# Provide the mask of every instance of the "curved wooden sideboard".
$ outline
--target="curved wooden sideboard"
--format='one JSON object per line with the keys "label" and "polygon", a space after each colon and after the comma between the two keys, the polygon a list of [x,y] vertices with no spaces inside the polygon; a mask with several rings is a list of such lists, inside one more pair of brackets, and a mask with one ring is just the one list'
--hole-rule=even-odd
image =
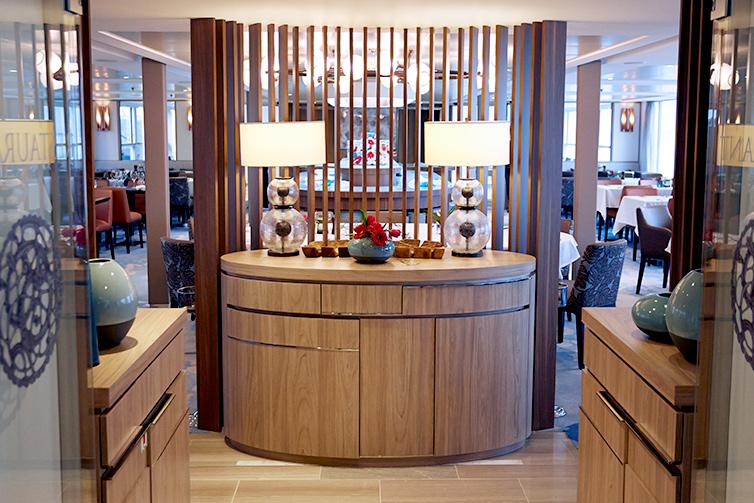
{"label": "curved wooden sideboard", "polygon": [[441,260],[392,258],[384,265],[363,265],[350,258],[269,257],[263,250],[232,253],[222,257],[225,438],[232,447],[256,455],[293,461],[356,466],[397,466],[434,464],[491,457],[520,448],[531,432],[532,363],[535,259],[528,255],[486,250],[481,258],[460,258],[447,255]]}

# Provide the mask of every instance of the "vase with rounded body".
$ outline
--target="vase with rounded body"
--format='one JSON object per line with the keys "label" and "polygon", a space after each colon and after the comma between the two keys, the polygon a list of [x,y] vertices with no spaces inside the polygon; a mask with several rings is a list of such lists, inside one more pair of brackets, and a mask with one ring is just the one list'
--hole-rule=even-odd
{"label": "vase with rounded body", "polygon": [[668,344],[672,344],[666,321],[666,314],[667,304],[671,293],[667,292],[666,293],[654,294],[648,295],[638,300],[632,307],[632,318],[637,327],[643,332],[648,335],[651,340]]}
{"label": "vase with rounded body", "polygon": [[132,325],[135,317],[138,305],[138,296],[134,285],[127,273],[118,263],[111,259],[103,258],[88,260],[90,272],[94,322],[97,328],[97,336],[99,348],[105,349],[117,346],[123,339]]}
{"label": "vase with rounded body", "polygon": [[685,275],[673,290],[667,305],[666,318],[668,330],[674,343],[689,362],[696,363],[696,356],[701,326],[702,290],[702,273],[698,270],[694,270]]}
{"label": "vase with rounded body", "polygon": [[384,245],[376,245],[371,237],[364,237],[366,238],[351,239],[348,244],[348,249],[349,253],[357,262],[364,263],[370,263],[374,264],[386,262],[393,254],[395,250],[395,246],[392,240],[388,240]]}

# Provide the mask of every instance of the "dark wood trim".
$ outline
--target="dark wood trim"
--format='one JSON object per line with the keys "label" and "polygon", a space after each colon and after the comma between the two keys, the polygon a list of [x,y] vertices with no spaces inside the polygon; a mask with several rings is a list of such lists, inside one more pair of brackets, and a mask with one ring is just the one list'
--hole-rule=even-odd
{"label": "dark wood trim", "polygon": [[[92,62],[91,51],[91,17],[89,0],[82,0],[83,14],[81,21],[81,39],[80,43],[81,57],[81,76],[84,140],[86,216],[87,220],[88,250],[88,256],[92,258],[98,257],[98,249],[95,228],[94,186],[94,177],[93,126],[93,103],[91,66]],[[49,53],[46,35],[45,37],[45,50]],[[48,110],[54,110],[51,105]],[[44,34],[47,35],[47,27]],[[48,100],[51,93],[48,92]],[[51,74],[48,69],[47,75]]]}
{"label": "dark wood trim", "polygon": [[[247,103],[247,122],[260,122],[262,117],[263,99],[261,84],[261,71],[260,67],[262,56],[261,52],[262,28],[261,22],[249,26],[249,87]],[[261,195],[262,187],[262,168],[251,168],[249,171],[247,192],[248,196],[248,217],[251,231],[249,249],[257,249],[261,247],[261,240],[259,230],[259,223],[262,217],[262,209],[263,199]],[[297,87],[293,87],[296,92]]]}

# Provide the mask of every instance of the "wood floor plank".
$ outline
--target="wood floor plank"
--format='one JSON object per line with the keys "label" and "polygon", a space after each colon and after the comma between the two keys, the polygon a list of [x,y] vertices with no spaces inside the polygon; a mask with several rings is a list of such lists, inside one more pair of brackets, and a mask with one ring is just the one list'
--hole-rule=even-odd
{"label": "wood floor plank", "polygon": [[527,502],[526,497],[517,479],[506,479],[494,480],[395,480],[381,481],[381,491],[382,503],[452,502],[457,503],[517,502]]}
{"label": "wood floor plank", "polygon": [[191,503],[231,503],[238,484],[238,480],[201,480],[191,479]]}
{"label": "wood floor plank", "polygon": [[523,465],[458,465],[457,469],[460,479],[476,479],[491,478],[496,479],[529,478],[543,479],[552,478],[575,478],[577,473],[577,464],[525,464]]}
{"label": "wood floor plank", "polygon": [[519,480],[527,498],[530,503],[576,503],[577,483],[575,476],[567,478],[553,478],[544,480],[540,479],[530,479],[524,478]]}
{"label": "wood floor plank", "polygon": [[276,481],[257,481],[241,480],[233,503],[283,502],[288,503],[380,503],[379,480],[342,480],[290,481],[283,483]]}
{"label": "wood floor plank", "polygon": [[316,480],[320,479],[321,467],[312,465],[286,466],[271,466],[267,465],[259,466],[236,466],[221,465],[217,466],[191,466],[191,480],[198,480],[308,480]]}
{"label": "wood floor plank", "polygon": [[322,479],[355,479],[372,480],[377,479],[381,480],[400,479],[457,479],[458,477],[454,465],[441,465],[439,466],[411,467],[397,468],[353,468],[323,467],[322,472]]}

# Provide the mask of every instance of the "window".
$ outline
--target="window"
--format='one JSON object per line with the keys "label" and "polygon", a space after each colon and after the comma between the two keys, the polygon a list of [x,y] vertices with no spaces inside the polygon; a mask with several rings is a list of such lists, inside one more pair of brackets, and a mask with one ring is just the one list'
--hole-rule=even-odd
{"label": "window", "polygon": [[[569,103],[566,107],[564,122],[564,137],[563,160],[568,161],[573,161],[575,157],[576,129],[576,114],[575,105]],[[569,108],[569,106],[574,108]]]}
{"label": "window", "polygon": [[168,101],[167,106],[167,129],[168,151],[168,158],[171,160],[176,160],[177,151],[176,128],[176,101]]}
{"label": "window", "polygon": [[657,171],[661,173],[665,178],[673,178],[674,174],[675,159],[676,131],[676,100],[659,101],[659,127],[658,162]]}
{"label": "window", "polygon": [[144,160],[144,112],[143,103],[139,102],[120,102],[119,107],[120,128],[121,160]]}
{"label": "window", "polygon": [[[612,131],[612,107],[610,103],[600,104],[600,113],[598,139],[598,162],[602,163],[611,161]],[[577,115],[574,103],[566,104],[564,120],[564,138],[563,161],[571,161],[575,160],[576,148],[576,129]]]}

